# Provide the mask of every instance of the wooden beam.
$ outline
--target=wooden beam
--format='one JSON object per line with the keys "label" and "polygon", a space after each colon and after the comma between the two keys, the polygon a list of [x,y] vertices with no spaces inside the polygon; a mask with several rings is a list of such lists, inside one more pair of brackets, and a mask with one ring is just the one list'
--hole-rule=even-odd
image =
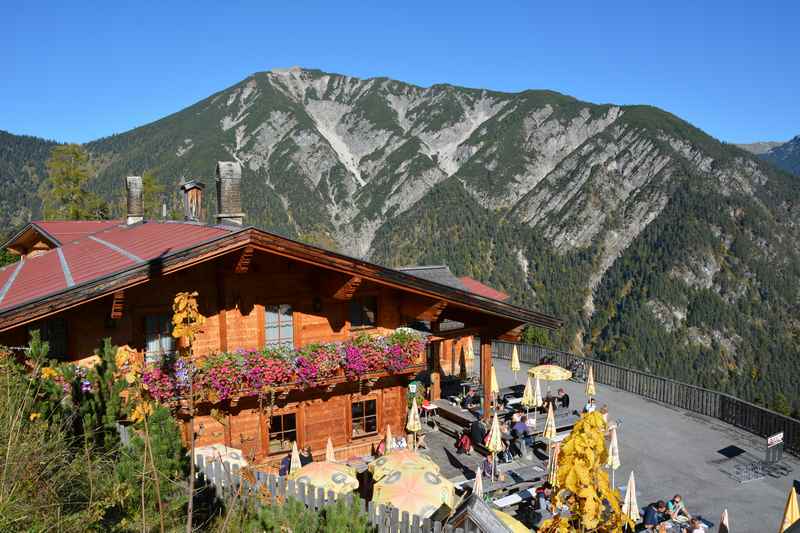
{"label": "wooden beam", "polygon": [[525,325],[523,324],[502,333],[497,334],[497,339],[500,340],[514,342],[519,342],[521,338]]}
{"label": "wooden beam", "polygon": [[237,261],[234,271],[237,274],[245,274],[249,272],[251,262],[254,250],[252,246],[247,246],[241,252]]}
{"label": "wooden beam", "polygon": [[120,290],[113,293],[113,297],[110,315],[110,319],[116,320],[121,319],[123,315],[125,298],[124,294],[124,290]]}
{"label": "wooden beam", "polygon": [[483,406],[484,416],[488,416],[492,413],[491,408],[492,404],[491,383],[490,379],[492,363],[492,338],[488,335],[484,334],[480,336],[480,374],[483,391]]}
{"label": "wooden beam", "polygon": [[363,282],[363,278],[356,276],[351,276],[347,277],[339,275],[329,275],[324,279],[323,286],[324,296],[342,301],[350,301]]}
{"label": "wooden beam", "polygon": [[433,322],[438,321],[444,311],[447,307],[447,302],[443,300],[436,300],[428,298],[406,295],[402,295],[400,305],[400,313],[402,318],[408,320],[427,320]]}
{"label": "wooden beam", "polygon": [[451,330],[439,331],[434,331],[428,338],[429,342],[433,342],[441,340],[459,338],[469,336],[478,335],[483,329],[476,327],[471,327],[469,328],[460,328]]}

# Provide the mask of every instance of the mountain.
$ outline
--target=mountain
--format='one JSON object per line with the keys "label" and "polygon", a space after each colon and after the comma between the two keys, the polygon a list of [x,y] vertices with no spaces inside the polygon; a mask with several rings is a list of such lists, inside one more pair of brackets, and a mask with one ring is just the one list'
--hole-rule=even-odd
{"label": "mountain", "polygon": [[[795,245],[800,234],[800,188],[796,179],[734,145],[724,144],[668,112],[649,106],[596,105],[544,89],[509,93],[444,85],[420,87],[385,78],[366,79],[293,68],[259,73],[157,122],[87,144],[98,172],[92,187],[110,199],[122,197],[122,176],[150,169],[173,192],[181,176],[202,178],[211,186],[214,161],[234,158],[243,164],[243,199],[249,223],[391,266],[447,263],[456,274],[475,277],[512,295],[515,301],[564,317],[568,325],[550,338],[558,346],[733,393],[788,411],[799,408],[795,385],[800,379],[800,260]],[[172,207],[178,204],[177,192],[163,198]],[[214,206],[213,186],[206,198]]]}
{"label": "mountain", "polygon": [[39,210],[39,201],[36,195],[41,178],[46,177],[45,162],[55,142],[29,136],[19,136],[0,130],[0,183],[3,191],[0,197],[0,228],[4,228],[0,233],[4,233],[29,221]]}
{"label": "mountain", "polygon": [[761,155],[778,146],[785,143],[777,141],[766,141],[762,142],[758,142],[742,144],[736,144],[736,146],[756,155]]}
{"label": "mountain", "polygon": [[800,176],[800,134],[789,141],[772,148],[761,155],[763,159],[784,170],[797,176]]}

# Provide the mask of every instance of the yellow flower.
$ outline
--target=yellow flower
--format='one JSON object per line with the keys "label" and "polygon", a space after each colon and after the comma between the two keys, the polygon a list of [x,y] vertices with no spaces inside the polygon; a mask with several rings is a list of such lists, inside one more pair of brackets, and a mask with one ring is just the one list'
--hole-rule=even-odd
{"label": "yellow flower", "polygon": [[29,419],[30,421],[34,421],[41,417],[41,413],[37,412],[34,412],[30,414]]}
{"label": "yellow flower", "polygon": [[43,379],[51,379],[58,375],[57,371],[50,367],[43,367],[41,370],[41,375]]}
{"label": "yellow flower", "polygon": [[145,417],[150,415],[154,411],[152,406],[149,402],[143,401],[138,403],[135,408],[131,415],[131,420],[135,423],[144,420]]}

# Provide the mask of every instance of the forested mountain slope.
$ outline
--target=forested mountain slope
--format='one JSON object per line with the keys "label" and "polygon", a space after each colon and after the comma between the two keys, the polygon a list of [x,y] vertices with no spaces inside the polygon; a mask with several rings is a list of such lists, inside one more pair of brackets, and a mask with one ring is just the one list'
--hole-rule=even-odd
{"label": "forested mountain slope", "polygon": [[123,175],[151,170],[166,186],[165,203],[176,207],[181,176],[199,178],[208,184],[209,213],[213,213],[213,167],[216,160],[235,159],[243,163],[243,197],[249,223],[392,266],[446,262],[457,275],[471,275],[513,295],[515,300],[564,317],[569,324],[552,339],[563,347],[729,391],[782,407],[795,395],[800,372],[800,259],[796,250],[800,216],[798,179],[774,168],[742,149],[721,143],[666,111],[646,106],[595,105],[547,90],[504,93],[442,85],[424,88],[384,78],[364,79],[295,68],[259,73],[188,108],[146,126],[87,144],[98,172],[93,187],[110,199],[121,197]]}

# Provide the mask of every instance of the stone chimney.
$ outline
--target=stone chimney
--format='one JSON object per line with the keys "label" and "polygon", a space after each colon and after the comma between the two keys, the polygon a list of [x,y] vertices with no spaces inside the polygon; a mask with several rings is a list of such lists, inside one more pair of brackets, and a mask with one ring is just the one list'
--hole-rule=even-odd
{"label": "stone chimney", "polygon": [[216,216],[219,223],[242,225],[244,216],[241,206],[241,165],[237,162],[218,162],[216,168],[216,180],[218,207],[218,212]]}
{"label": "stone chimney", "polygon": [[188,221],[201,221],[205,219],[203,203],[203,196],[205,184],[197,180],[192,179],[183,183],[180,187],[184,194],[183,200],[184,206],[184,219]]}
{"label": "stone chimney", "polygon": [[127,214],[126,223],[129,225],[139,223],[144,220],[143,189],[143,181],[141,176],[128,176],[125,181],[127,194]]}

